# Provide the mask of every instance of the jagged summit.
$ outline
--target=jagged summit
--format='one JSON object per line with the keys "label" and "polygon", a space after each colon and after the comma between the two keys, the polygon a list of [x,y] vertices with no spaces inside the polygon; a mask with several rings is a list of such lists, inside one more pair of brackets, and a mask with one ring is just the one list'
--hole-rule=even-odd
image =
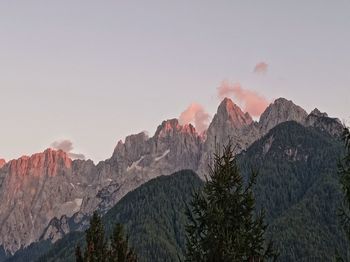
{"label": "jagged summit", "polygon": [[261,130],[265,133],[269,131],[272,128],[280,123],[287,121],[295,121],[303,124],[308,114],[305,110],[291,101],[284,98],[278,98],[272,103],[267,107],[260,117],[259,123]]}
{"label": "jagged summit", "polygon": [[124,143],[121,141],[118,142],[117,146],[116,146],[112,156],[112,159],[118,159],[118,161],[123,158],[127,156],[131,159],[133,159],[137,158],[139,153],[144,151],[146,144],[149,139],[148,135],[144,132],[140,132],[140,133],[127,136]]}
{"label": "jagged summit", "polygon": [[163,121],[158,127],[155,133],[155,136],[159,136],[160,134],[172,132],[181,130],[182,126],[179,123],[178,119],[174,118],[175,119],[171,119]]}
{"label": "jagged summit", "polygon": [[330,118],[327,113],[324,113],[320,112],[316,107],[307,117],[305,121],[305,125],[308,126],[312,126],[329,134],[333,136],[338,136],[339,138],[342,134],[343,130],[343,126],[341,122],[338,118]]}
{"label": "jagged summit", "polygon": [[230,120],[233,125],[237,128],[251,124],[254,121],[248,112],[244,113],[239,106],[234,103],[230,98],[224,98],[222,102],[220,104],[218,108],[216,116],[213,116],[215,120],[215,117]]}
{"label": "jagged summit", "polygon": [[206,138],[203,147],[204,149],[202,153],[199,168],[198,166],[197,172],[201,175],[205,174],[212,155],[215,151],[218,145],[226,145],[229,140],[234,144],[236,152],[237,153],[244,149],[259,137],[258,130],[257,132],[256,124],[248,113],[244,113],[231,99],[225,98],[220,104],[216,113],[206,133]]}
{"label": "jagged summit", "polygon": [[310,115],[314,115],[320,117],[328,117],[328,114],[324,112],[322,112],[324,113],[320,112],[320,110],[316,108],[312,111],[311,111]]}
{"label": "jagged summit", "polygon": [[187,133],[193,135],[198,135],[195,128],[192,124],[188,124],[182,125],[179,123],[178,119],[174,118],[175,119],[170,119],[162,122],[162,124],[158,126],[158,127],[155,133],[154,137],[164,136],[168,134],[172,135],[175,133],[179,133],[179,132],[183,133]]}
{"label": "jagged summit", "polygon": [[31,175],[38,176],[44,175],[53,176],[57,175],[57,170],[61,168],[71,168],[72,161],[64,151],[60,150],[55,150],[51,148],[47,148],[44,152],[34,154],[30,156],[23,156],[17,159],[12,160],[8,163],[10,174],[21,176]]}

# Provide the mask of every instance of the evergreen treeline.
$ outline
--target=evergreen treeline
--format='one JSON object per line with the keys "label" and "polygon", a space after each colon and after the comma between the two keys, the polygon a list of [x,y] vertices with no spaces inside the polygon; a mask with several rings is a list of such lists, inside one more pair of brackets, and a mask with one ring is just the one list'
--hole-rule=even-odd
{"label": "evergreen treeline", "polygon": [[343,152],[343,142],[313,128],[307,128],[295,122],[285,122],[275,127],[264,137],[252,145],[240,158],[240,165],[247,175],[252,167],[260,172],[254,192],[256,196],[258,210],[264,206],[266,210],[266,218],[268,223],[267,236],[273,240],[280,254],[279,261],[332,261],[337,250],[342,254],[347,250],[347,241],[339,223],[338,212],[342,197],[342,193],[337,172],[337,164]]}
{"label": "evergreen treeline", "polygon": [[137,262],[137,257],[133,250],[128,248],[128,238],[125,239],[123,226],[121,224],[117,224],[113,230],[112,234],[109,241],[106,240],[104,226],[99,215],[96,211],[90,220],[90,227],[86,231],[86,245],[85,250],[83,254],[79,245],[76,246],[75,252],[75,256],[76,262]]}
{"label": "evergreen treeline", "polygon": [[[343,138],[345,145],[345,155],[338,164],[338,172],[340,175],[340,182],[342,186],[343,194],[344,192],[342,204],[339,209],[339,215],[343,229],[349,242],[350,240],[350,132],[349,128],[344,128]],[[338,251],[336,256],[336,260],[341,262],[350,260],[349,243],[346,249],[348,251],[342,255]]]}

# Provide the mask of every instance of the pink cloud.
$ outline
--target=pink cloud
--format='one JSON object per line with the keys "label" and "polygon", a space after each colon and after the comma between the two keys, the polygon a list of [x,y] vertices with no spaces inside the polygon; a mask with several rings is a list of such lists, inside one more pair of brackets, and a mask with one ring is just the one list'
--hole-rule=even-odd
{"label": "pink cloud", "polygon": [[182,112],[179,118],[179,123],[182,125],[186,124],[193,123],[196,129],[200,134],[208,128],[209,120],[210,116],[209,115],[200,104],[194,103],[192,103],[186,110]]}
{"label": "pink cloud", "polygon": [[259,74],[266,74],[268,70],[268,64],[264,62],[259,62],[254,68],[253,72]]}
{"label": "pink cloud", "polygon": [[247,112],[254,117],[260,116],[261,114],[266,108],[270,104],[266,98],[254,91],[242,88],[241,83],[230,83],[224,80],[218,88],[218,97],[221,99],[228,97],[234,96],[238,100],[239,104],[243,107],[243,111]]}

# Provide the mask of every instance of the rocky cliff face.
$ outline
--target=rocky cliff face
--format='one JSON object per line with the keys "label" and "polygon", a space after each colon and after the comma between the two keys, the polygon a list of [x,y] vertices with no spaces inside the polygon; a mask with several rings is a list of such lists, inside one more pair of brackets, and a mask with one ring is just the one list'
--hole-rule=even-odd
{"label": "rocky cliff face", "polygon": [[221,103],[209,127],[204,136],[198,134],[192,125],[181,126],[177,119],[166,120],[159,125],[154,135],[150,138],[144,133],[128,136],[124,142],[120,141],[115,148],[112,157],[95,165],[92,161],[76,160],[72,161],[64,152],[49,149],[42,153],[14,160],[7,163],[0,161],[0,237],[0,244],[11,254],[20,248],[40,239],[48,239],[55,241],[71,230],[67,221],[73,220],[79,225],[84,225],[88,217],[93,211],[98,210],[102,213],[106,212],[127,193],[151,179],[161,175],[168,175],[183,169],[196,170],[202,177],[206,174],[208,164],[217,145],[221,146],[226,144],[230,139],[237,153],[244,150],[274,127],[280,123],[292,120],[308,126],[313,126],[336,136],[342,129],[339,120],[330,118],[325,114],[315,110],[308,115],[304,110],[292,102],[282,98],[277,99],[262,114],[259,122],[255,122],[248,113],[243,113],[241,109],[230,100],[226,98]]}
{"label": "rocky cliff face", "polygon": [[232,140],[232,143],[235,145],[238,152],[247,147],[250,143],[256,139],[258,130],[256,129],[257,125],[253,121],[249,113],[243,113],[240,108],[229,99],[225,98],[220,105],[208,129],[207,134],[207,138],[205,142],[205,149],[208,150],[215,146],[215,143],[220,144],[226,144],[228,140]]}
{"label": "rocky cliff face", "polygon": [[316,107],[307,117],[305,121],[305,125],[308,126],[312,126],[317,128],[333,136],[341,136],[343,130],[343,126],[340,120],[336,118],[332,118],[328,117],[327,113],[321,113]]}
{"label": "rocky cliff face", "polygon": [[42,235],[41,239],[48,240],[52,241],[53,243],[60,239],[66,234],[70,232],[70,229],[66,215],[64,215],[59,219],[55,217],[49,222],[49,224],[44,231]]}
{"label": "rocky cliff face", "polygon": [[84,177],[86,173],[76,172],[77,166],[67,156],[63,151],[56,151],[49,149],[42,153],[35,154],[29,157],[25,156],[9,162],[0,169],[1,184],[0,189],[0,197],[2,201],[0,203],[0,243],[8,251],[12,253],[21,247],[25,246],[39,239],[45,228],[52,218],[65,215],[70,216],[79,211],[83,199],[85,195],[85,188],[89,179]]}
{"label": "rocky cliff face", "polygon": [[103,212],[110,208],[127,193],[149,180],[161,175],[169,175],[179,170],[188,169],[196,170],[200,157],[202,145],[202,138],[197,133],[192,125],[181,126],[176,119],[172,119],[163,122],[157,129],[154,136],[150,138],[144,133],[130,136],[125,139],[125,143],[119,142],[115,149],[112,158],[101,163],[97,167],[99,177],[110,181],[108,185],[96,192],[96,197],[84,200],[81,212],[81,218],[90,213],[97,208]]}
{"label": "rocky cliff face", "polygon": [[0,168],[2,168],[6,163],[7,162],[3,159],[0,159]]}
{"label": "rocky cliff face", "polygon": [[259,125],[262,133],[265,134],[271,129],[276,126],[280,123],[288,121],[295,121],[303,124],[305,121],[307,116],[307,112],[299,106],[295,105],[292,101],[282,98],[278,98],[271,104],[268,107],[263,113],[260,118]]}

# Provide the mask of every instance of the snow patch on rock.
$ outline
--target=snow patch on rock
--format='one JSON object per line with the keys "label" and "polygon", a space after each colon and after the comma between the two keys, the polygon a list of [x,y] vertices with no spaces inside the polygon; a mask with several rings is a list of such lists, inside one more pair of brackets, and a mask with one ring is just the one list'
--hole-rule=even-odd
{"label": "snow patch on rock", "polygon": [[155,158],[155,160],[156,162],[162,159],[168,154],[169,154],[170,150],[169,149],[167,150],[160,156]]}
{"label": "snow patch on rock", "polygon": [[139,163],[143,160],[144,156],[143,155],[140,159],[134,162],[128,167],[127,166],[127,171],[129,171],[133,169],[139,170],[143,168],[139,166]]}

